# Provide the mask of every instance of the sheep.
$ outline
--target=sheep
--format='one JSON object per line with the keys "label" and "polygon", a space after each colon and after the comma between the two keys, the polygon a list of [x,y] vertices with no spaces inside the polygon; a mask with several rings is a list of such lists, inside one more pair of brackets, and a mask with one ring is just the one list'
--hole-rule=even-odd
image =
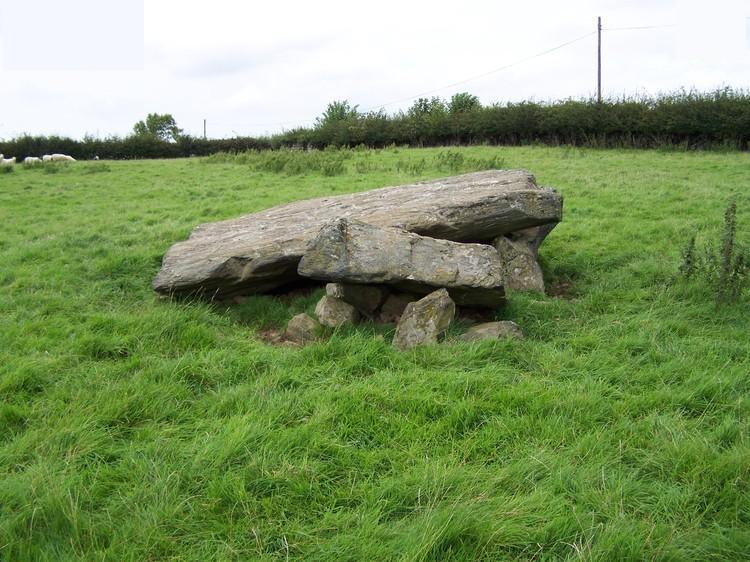
{"label": "sheep", "polygon": [[1,158],[0,159],[0,166],[14,166],[16,163],[16,157],[14,157],[9,159]]}
{"label": "sheep", "polygon": [[60,161],[63,162],[75,162],[76,160],[72,157],[68,155],[62,154],[52,154],[50,158],[51,161],[56,162]]}
{"label": "sheep", "polygon": [[42,162],[56,162],[60,161],[67,162],[75,162],[76,160],[72,157],[67,155],[55,153],[51,155],[47,154],[42,156]]}
{"label": "sheep", "polygon": [[40,163],[43,161],[39,158],[30,156],[25,158],[23,162],[25,166],[26,165],[35,165]]}

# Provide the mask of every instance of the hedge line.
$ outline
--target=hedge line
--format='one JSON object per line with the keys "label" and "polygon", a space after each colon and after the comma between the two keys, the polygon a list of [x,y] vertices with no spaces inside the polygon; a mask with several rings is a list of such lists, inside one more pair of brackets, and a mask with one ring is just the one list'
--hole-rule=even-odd
{"label": "hedge line", "polygon": [[664,147],[682,147],[690,149],[717,148],[748,150],[750,139],[750,95],[743,91],[725,89],[710,93],[683,92],[667,95],[604,101],[600,104],[593,100],[568,100],[552,103],[523,102],[477,108],[469,112],[452,113],[439,103],[434,111],[422,112],[412,110],[392,115],[373,113],[336,121],[330,120],[312,128],[301,128],[280,135],[283,145],[295,144],[320,148],[330,145],[351,146],[362,144],[375,147],[391,144],[425,146],[438,146],[461,144],[484,144],[513,145],[539,143],[554,145],[649,148]]}
{"label": "hedge line", "polygon": [[379,147],[390,145],[435,146],[469,144],[516,145],[538,143],[554,145],[649,148],[676,147],[691,149],[719,148],[741,150],[750,149],[750,93],[728,88],[707,93],[681,92],[653,97],[610,99],[599,104],[593,100],[567,100],[551,103],[525,102],[474,108],[470,111],[450,111],[450,105],[436,101],[418,100],[410,110],[390,115],[383,112],[360,114],[355,111],[340,118],[319,119],[315,126],[295,129],[271,137],[218,139],[207,140],[185,136],[174,142],[165,142],[149,136],[101,139],[86,138],[80,141],[62,137],[40,137],[24,136],[0,143],[0,153],[21,158],[56,152],[66,153],[80,159],[89,159],[95,156],[105,159],[165,158],[290,147],[358,146]]}
{"label": "hedge line", "polygon": [[241,152],[251,150],[264,150],[276,147],[270,138],[260,138],[244,137],[225,139],[207,139],[183,136],[176,142],[167,142],[148,135],[101,139],[87,138],[80,140],[55,136],[46,137],[25,135],[8,141],[0,141],[0,152],[7,157],[16,156],[20,161],[27,156],[40,156],[44,154],[61,153],[70,155],[77,159],[88,160],[97,156],[102,159],[113,159],[118,160],[152,158],[174,158],[194,156],[204,156],[221,152]]}

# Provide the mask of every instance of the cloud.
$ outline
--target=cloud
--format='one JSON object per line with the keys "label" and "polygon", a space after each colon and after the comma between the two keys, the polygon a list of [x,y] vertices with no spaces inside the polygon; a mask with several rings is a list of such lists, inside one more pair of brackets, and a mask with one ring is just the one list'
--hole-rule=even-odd
{"label": "cloud", "polygon": [[[382,0],[377,4],[329,0],[316,3],[288,0],[265,3],[213,0],[210,6],[196,0],[144,0],[144,67],[133,70],[0,70],[0,138],[24,132],[81,135],[86,132],[127,134],[135,121],[154,111],[172,113],[186,131],[201,135],[203,119],[208,119],[208,135],[257,134],[276,131],[315,119],[332,99],[347,99],[365,109],[396,100],[405,100],[387,107],[390,112],[409,106],[411,97],[525,58],[593,30],[599,14],[607,27],[673,24],[672,28],[638,31],[604,32],[604,95],[675,90],[681,86],[708,89],[724,84],[747,88],[750,74],[747,45],[747,6],[742,0],[727,0],[709,7],[696,0],[655,2],[640,0],[626,3],[607,1],[492,3],[480,0],[465,0],[460,9],[451,0],[413,1]],[[446,98],[458,91],[471,91],[484,102],[559,99],[593,94],[596,82],[596,43],[593,35],[567,47],[455,87],[441,89],[435,93]],[[91,10],[75,29],[84,37],[98,31],[101,10]],[[57,52],[55,41],[36,35],[41,55]],[[24,4],[24,19],[31,22],[41,4],[36,0]],[[18,12],[18,0],[0,0],[3,10]]]}
{"label": "cloud", "polygon": [[84,70],[139,69],[143,67],[144,39],[144,13],[143,0],[127,0],[104,4],[97,0],[35,0],[24,3],[23,10],[18,10],[19,4],[16,0],[0,0],[0,27],[3,51],[2,68],[14,70]]}
{"label": "cloud", "polygon": [[304,41],[294,41],[272,45],[266,45],[251,47],[239,44],[215,48],[185,49],[162,54],[163,59],[168,59],[167,66],[177,76],[189,78],[213,78],[256,71],[261,67],[292,61],[298,62],[303,59],[316,56],[331,40],[326,38],[311,38]]}

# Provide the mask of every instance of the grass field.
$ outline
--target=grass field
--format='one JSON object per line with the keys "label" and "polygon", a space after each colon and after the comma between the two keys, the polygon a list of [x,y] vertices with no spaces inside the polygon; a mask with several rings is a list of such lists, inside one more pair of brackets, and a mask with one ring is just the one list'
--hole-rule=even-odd
{"label": "grass field", "polygon": [[[725,206],[732,196],[738,201],[739,235],[747,241],[750,218],[750,154],[481,147],[449,151],[394,149],[311,156],[309,174],[303,160],[280,165],[269,158],[81,163],[65,168],[17,170],[0,176],[0,560],[403,560],[737,560],[750,558],[750,324],[748,303],[716,309],[710,292],[698,285],[669,285],[691,231],[717,239]],[[268,346],[259,337],[260,330],[282,327],[294,313],[312,310],[320,292],[291,300],[261,295],[235,306],[159,301],[149,287],[166,249],[197,225],[301,198],[360,190],[447,175],[489,165],[526,168],[565,196],[564,220],[541,247],[542,265],[556,296],[514,295],[498,318],[516,320],[527,334],[525,342],[447,343],[402,354],[389,346],[392,329],[365,325],[338,331],[328,340],[302,349]]]}

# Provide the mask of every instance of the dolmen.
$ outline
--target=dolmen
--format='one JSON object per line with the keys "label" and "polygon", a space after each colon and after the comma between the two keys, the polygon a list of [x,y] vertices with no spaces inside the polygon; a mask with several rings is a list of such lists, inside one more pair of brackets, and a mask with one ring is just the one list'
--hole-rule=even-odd
{"label": "dolmen", "polygon": [[[491,170],[407,185],[382,188],[360,193],[298,201],[234,219],[197,226],[188,239],[169,248],[152,288],[164,296],[196,296],[218,300],[279,290],[305,279],[326,283],[326,294],[316,308],[317,319],[296,317],[287,331],[288,340],[301,344],[316,340],[321,325],[336,328],[365,319],[386,322],[399,322],[393,344],[402,349],[440,341],[456,313],[456,306],[493,309],[503,306],[507,291],[544,291],[544,282],[537,254],[542,241],[562,218],[562,197],[554,189],[538,186],[533,175],[526,170]],[[476,341],[476,334],[516,338],[521,331],[478,328],[467,341]]]}

